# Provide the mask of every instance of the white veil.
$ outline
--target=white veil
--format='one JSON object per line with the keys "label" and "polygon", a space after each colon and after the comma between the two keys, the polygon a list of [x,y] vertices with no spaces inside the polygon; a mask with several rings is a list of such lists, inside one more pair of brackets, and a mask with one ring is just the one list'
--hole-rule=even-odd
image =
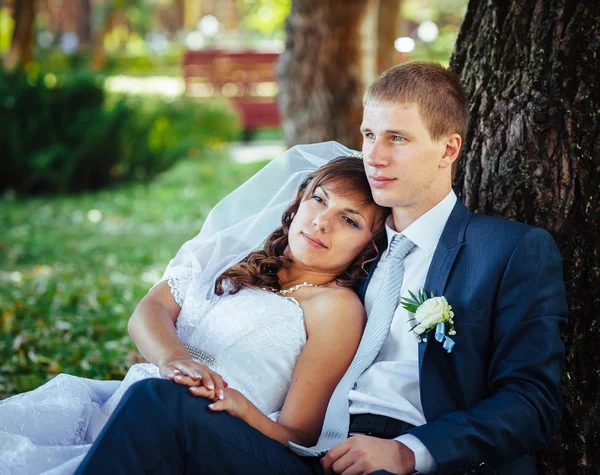
{"label": "white veil", "polygon": [[217,204],[209,214],[199,234],[182,246],[165,271],[161,281],[184,275],[190,282],[188,289],[206,288],[205,303],[209,302],[214,294],[214,282],[222,272],[240,261],[252,251],[260,247],[271,232],[281,225],[282,214],[294,199],[297,189],[307,175],[334,158],[341,156],[360,156],[360,152],[354,151],[334,141],[321,143],[295,146],[272,161],[251,178]]}

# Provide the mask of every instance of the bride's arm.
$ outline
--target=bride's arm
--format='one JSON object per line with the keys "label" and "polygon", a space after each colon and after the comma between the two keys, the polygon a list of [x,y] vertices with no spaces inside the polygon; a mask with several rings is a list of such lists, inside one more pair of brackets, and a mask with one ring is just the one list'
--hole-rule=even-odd
{"label": "bride's arm", "polygon": [[[225,400],[214,403],[212,409],[226,411],[240,418],[264,434],[285,444],[289,441],[310,447],[316,443],[320,434],[329,400],[336,386],[349,366],[358,347],[365,323],[365,312],[361,302],[354,292],[348,289],[336,289],[331,292],[323,293],[304,306],[305,321],[308,335],[307,342],[296,363],[290,388],[277,423],[273,421],[263,414],[240,393],[230,389],[225,389]],[[200,395],[201,391],[192,391]]]}
{"label": "bride's arm", "polygon": [[[192,360],[187,350],[177,336],[175,326],[181,308],[172,295],[170,285],[164,280],[151,289],[139,302],[128,322],[128,331],[142,356],[159,367],[162,377],[170,378],[187,385],[196,384],[201,378],[203,386],[209,389],[213,386],[216,394],[223,389],[224,385],[221,377],[206,367]],[[178,378],[178,372],[182,374],[183,378]]]}
{"label": "bride's arm", "polygon": [[172,295],[167,281],[163,281],[151,289],[139,302],[128,322],[128,331],[142,356],[159,367],[163,361],[174,359],[189,359],[189,354],[177,336],[175,326],[181,308],[177,303]]}

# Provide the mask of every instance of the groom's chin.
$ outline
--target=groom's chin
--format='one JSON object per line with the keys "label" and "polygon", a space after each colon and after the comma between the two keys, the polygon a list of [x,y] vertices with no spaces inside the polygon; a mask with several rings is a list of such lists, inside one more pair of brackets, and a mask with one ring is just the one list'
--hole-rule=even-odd
{"label": "groom's chin", "polygon": [[386,191],[374,188],[371,188],[372,197],[376,204],[383,207],[388,207],[390,208],[394,206],[394,201],[390,193],[386,192]]}

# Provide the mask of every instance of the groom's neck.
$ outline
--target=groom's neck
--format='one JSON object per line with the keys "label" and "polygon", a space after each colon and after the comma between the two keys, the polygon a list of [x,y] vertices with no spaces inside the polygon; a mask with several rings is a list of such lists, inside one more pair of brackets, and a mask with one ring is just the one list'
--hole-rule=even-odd
{"label": "groom's neck", "polygon": [[440,190],[437,194],[432,194],[424,199],[409,203],[403,206],[397,206],[392,208],[392,214],[395,231],[402,232],[422,216],[442,201],[448,194],[451,190],[450,186],[449,188]]}

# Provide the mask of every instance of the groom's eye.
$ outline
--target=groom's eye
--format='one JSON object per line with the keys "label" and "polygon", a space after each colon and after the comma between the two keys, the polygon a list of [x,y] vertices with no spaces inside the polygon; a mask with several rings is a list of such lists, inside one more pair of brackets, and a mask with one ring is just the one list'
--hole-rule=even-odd
{"label": "groom's eye", "polygon": [[401,136],[395,135],[393,137],[393,141],[397,142],[401,142],[405,140],[405,138]]}

